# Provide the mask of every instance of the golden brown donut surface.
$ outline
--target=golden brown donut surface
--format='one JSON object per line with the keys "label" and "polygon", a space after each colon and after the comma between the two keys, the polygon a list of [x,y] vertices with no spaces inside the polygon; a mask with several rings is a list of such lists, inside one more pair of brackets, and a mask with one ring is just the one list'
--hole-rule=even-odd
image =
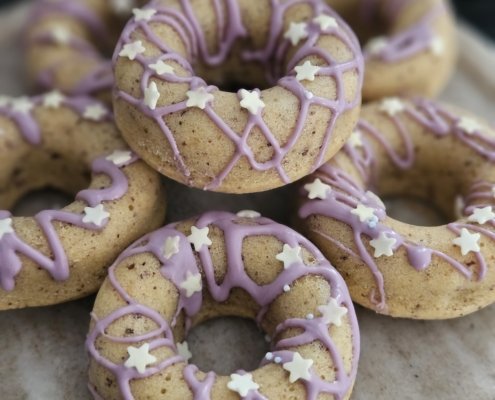
{"label": "golden brown donut surface", "polygon": [[[106,275],[106,269],[120,252],[139,236],[160,225],[165,213],[164,195],[159,176],[128,149],[115,126],[110,111],[99,102],[88,98],[67,98],[56,92],[33,98],[0,98],[0,252],[0,309],[6,309],[53,304],[77,298],[96,291]],[[49,186],[67,193],[77,194],[73,203],[60,210],[44,210],[32,217],[12,216],[8,210],[25,194]]]}

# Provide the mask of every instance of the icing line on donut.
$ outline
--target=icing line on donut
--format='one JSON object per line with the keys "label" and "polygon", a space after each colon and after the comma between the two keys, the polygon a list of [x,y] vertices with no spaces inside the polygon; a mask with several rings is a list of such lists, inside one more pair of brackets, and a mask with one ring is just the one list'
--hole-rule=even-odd
{"label": "icing line on donut", "polygon": [[[224,232],[228,269],[221,284],[216,284],[212,258],[208,246],[202,246],[198,252],[208,291],[216,302],[227,301],[232,288],[242,288],[253,298],[260,307],[256,320],[260,325],[271,303],[280,295],[285,292],[284,287],[304,276],[315,275],[323,277],[331,285],[331,298],[328,306],[318,307],[323,316],[315,316],[311,319],[303,318],[288,319],[276,327],[274,337],[292,327],[303,332],[293,337],[284,339],[272,344],[271,359],[265,358],[260,365],[276,362],[289,371],[296,367],[284,365],[299,362],[298,354],[284,349],[294,346],[299,346],[319,340],[330,353],[336,369],[336,382],[325,382],[310,369],[305,372],[302,381],[306,388],[308,399],[315,400],[320,393],[330,393],[340,400],[348,392],[355,378],[359,353],[359,337],[356,319],[346,287],[342,279],[310,242],[290,229],[261,217],[252,218],[249,225],[240,223],[242,218],[226,212],[211,212],[199,217],[194,226],[199,229],[215,226]],[[191,244],[185,235],[175,229],[174,223],[146,236],[124,251],[110,268],[108,278],[110,283],[127,304],[100,319],[92,315],[95,324],[86,341],[86,347],[93,360],[108,370],[116,377],[121,395],[127,400],[133,399],[130,384],[131,380],[149,377],[165,370],[168,366],[185,361],[179,355],[166,359],[147,367],[144,373],[113,362],[99,353],[96,342],[100,335],[116,343],[132,344],[147,341],[151,350],[165,346],[178,353],[171,329],[177,323],[177,318],[183,311],[186,317],[186,329],[190,328],[190,319],[200,310],[202,303],[202,293],[198,292],[188,297],[179,287],[189,274],[201,274]],[[162,275],[177,287],[179,294],[178,304],[171,325],[156,311],[136,302],[120,285],[115,273],[117,266],[125,259],[142,253],[152,253],[160,262]],[[257,285],[248,275],[244,268],[242,257],[242,245],[245,238],[260,235],[274,236],[292,247],[303,247],[315,257],[314,263],[309,267],[301,261],[291,264],[290,268],[284,269],[275,280],[264,286]],[[329,324],[340,325],[340,319],[344,314],[348,314],[353,336],[353,361],[351,374],[347,374],[340,356],[328,332]],[[117,337],[107,335],[107,328],[114,322],[128,315],[141,315],[153,320],[158,328],[139,336]],[[197,400],[207,400],[216,378],[215,373],[209,372],[201,382],[197,377],[198,367],[185,364],[183,371],[183,377]],[[179,251],[170,258],[164,256],[163,247],[167,239],[179,237]],[[251,390],[247,399],[266,399],[256,390]],[[341,313],[329,319],[328,312],[340,309]],[[237,371],[243,376],[245,371]]]}

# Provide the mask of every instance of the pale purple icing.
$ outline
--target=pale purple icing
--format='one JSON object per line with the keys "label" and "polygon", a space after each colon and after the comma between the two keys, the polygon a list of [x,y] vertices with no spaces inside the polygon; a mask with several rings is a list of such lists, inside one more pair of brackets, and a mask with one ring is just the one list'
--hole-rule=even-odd
{"label": "pale purple icing", "polygon": [[[403,247],[406,251],[411,266],[420,272],[429,267],[433,256],[443,259],[467,279],[473,278],[472,267],[440,251],[417,243],[413,243],[387,225],[387,214],[384,205],[378,197],[368,189],[373,186],[375,154],[370,140],[374,140],[384,147],[389,157],[399,169],[406,170],[413,167],[416,159],[413,137],[401,119],[400,114],[391,118],[402,140],[403,148],[395,149],[377,128],[363,118],[359,123],[358,129],[362,134],[363,147],[356,148],[346,143],[344,150],[353,162],[365,183],[364,187],[349,175],[344,169],[329,162],[314,175],[335,190],[328,192],[325,200],[305,200],[299,210],[299,217],[304,219],[312,215],[320,215],[335,219],[346,224],[352,228],[357,254],[343,244],[331,234],[319,231],[315,232],[345,252],[361,259],[373,273],[379,294],[372,290],[371,299],[379,311],[386,311],[386,296],[382,274],[374,257],[367,250],[365,242],[379,237],[381,233],[386,233],[388,237],[396,239],[394,252]],[[437,103],[424,99],[414,99],[410,105],[406,105],[405,114],[424,127],[426,131],[439,138],[453,136],[467,147],[482,156],[490,163],[495,163],[495,138],[480,132],[475,132],[470,135],[462,131],[457,125],[460,118]],[[495,182],[475,182],[464,198],[464,216],[469,216],[475,208],[484,206],[477,201],[493,200],[492,188],[495,187]],[[459,236],[463,227],[495,240],[495,234],[492,230],[469,222],[465,218],[449,224],[444,227]],[[359,203],[373,209],[377,220],[362,222],[351,212]],[[475,253],[478,265],[478,279],[482,281],[487,271],[487,262],[482,252]],[[486,224],[491,228],[495,227],[495,221],[490,221]],[[307,191],[301,188],[301,196],[307,197]]]}
{"label": "pale purple icing", "polygon": [[[120,395],[125,400],[134,399],[130,385],[132,380],[143,379],[158,373],[170,366],[184,361],[178,354],[149,366],[143,374],[132,368],[128,368],[122,363],[115,363],[104,357],[96,346],[97,339],[102,335],[110,341],[132,345],[145,341],[154,349],[164,346],[177,351],[172,329],[177,324],[177,316],[183,313],[186,318],[186,329],[190,327],[190,320],[201,309],[203,293],[199,291],[188,298],[180,289],[178,306],[174,316],[168,321],[156,311],[139,303],[129,295],[119,283],[116,274],[116,269],[125,259],[139,254],[150,253],[160,261],[163,278],[171,281],[177,286],[186,279],[188,273],[195,274],[203,272],[203,290],[208,290],[213,299],[219,303],[227,300],[232,288],[243,288],[260,307],[256,320],[260,326],[271,303],[284,292],[284,288],[303,276],[314,275],[323,277],[331,285],[331,297],[347,308],[353,339],[352,371],[348,374],[345,370],[342,358],[328,332],[329,325],[316,315],[314,319],[298,318],[288,319],[275,328],[274,337],[293,326],[301,329],[303,333],[291,338],[272,342],[273,357],[280,357],[283,362],[292,361],[293,352],[286,349],[319,340],[329,352],[336,368],[336,378],[334,382],[323,381],[312,369],[310,379],[303,381],[307,392],[306,399],[316,400],[319,394],[333,394],[335,399],[343,399],[351,388],[356,375],[359,352],[359,331],[353,306],[343,279],[317,249],[308,240],[289,228],[262,217],[247,221],[232,214],[224,212],[209,212],[196,219],[195,227],[216,226],[224,232],[228,269],[222,283],[215,282],[213,262],[209,248],[204,245],[199,252],[201,268],[197,263],[191,246],[186,237],[171,224],[142,238],[122,253],[110,268],[108,278],[110,283],[127,304],[102,318],[92,315],[95,324],[86,341],[86,347],[92,360],[107,370],[115,377]],[[245,238],[259,235],[273,236],[292,247],[299,245],[311,253],[316,261],[310,267],[298,262],[283,270],[274,281],[261,287],[248,276],[243,263],[242,248]],[[105,332],[112,323],[128,315],[145,316],[155,322],[158,328],[141,336],[111,337]],[[191,364],[184,364],[183,376],[196,400],[210,399],[211,389],[216,379],[215,372],[209,372],[202,381],[196,376],[198,368]],[[179,236],[179,252],[167,260],[162,253],[166,238]],[[266,399],[258,390],[250,390],[246,399]],[[96,387],[89,385],[95,399],[101,398]],[[260,367],[267,363],[265,358]]]}
{"label": "pale purple icing", "polygon": [[[313,171],[322,164],[337,120],[343,113],[360,105],[363,68],[363,60],[357,39],[348,26],[328,7],[320,0],[291,0],[284,2],[271,0],[271,20],[268,40],[264,48],[255,50],[244,50],[241,55],[242,60],[248,62],[256,61],[265,67],[268,82],[283,87],[297,97],[300,103],[299,115],[293,131],[285,144],[279,143],[264,121],[262,112],[255,115],[249,113],[249,118],[243,132],[235,132],[216,112],[210,102],[203,111],[234,144],[236,149],[230,163],[203,188],[210,191],[218,188],[240,159],[245,157],[255,171],[276,170],[283,182],[289,183],[290,179],[283,168],[283,161],[301,136],[311,105],[320,105],[332,111],[320,151],[313,165]],[[155,45],[163,53],[156,57],[137,56],[136,60],[143,68],[140,86],[143,94],[151,79],[160,79],[167,82],[188,84],[191,90],[202,87],[212,94],[220,90],[194,75],[193,66],[199,59],[210,67],[221,66],[238,40],[246,37],[246,31],[242,24],[241,10],[237,0],[225,1],[225,15],[221,14],[222,2],[218,0],[212,2],[217,14],[219,36],[220,38],[217,54],[209,54],[203,32],[188,0],[181,0],[182,11],[168,7],[159,2],[151,2],[146,8],[154,8],[158,12],[147,21],[131,20],[124,30],[114,55],[115,64],[124,45],[132,42],[131,36],[137,30],[142,30],[147,40]],[[296,4],[309,4],[314,11],[314,16],[321,14],[332,16],[338,21],[338,28],[330,28],[324,33],[335,37],[347,45],[353,55],[352,60],[345,62],[338,62],[327,52],[315,46],[322,32],[318,24],[309,21],[307,28],[308,37],[288,62],[286,71],[282,71],[283,61],[291,47],[288,40],[282,39],[283,20],[286,10]],[[172,131],[165,122],[165,116],[187,110],[186,101],[151,110],[141,98],[137,98],[117,89],[117,96],[136,107],[158,125],[169,143],[174,155],[174,161],[186,180],[191,184],[190,171],[181,155]],[[317,75],[334,77],[336,83],[337,99],[333,100],[311,95],[295,77],[294,68],[302,59],[315,54],[324,60],[327,66],[322,66]],[[167,24],[174,28],[186,45],[187,58],[175,53],[152,32],[149,25],[154,23]],[[248,138],[255,127],[264,136],[274,152],[273,158],[265,162],[258,162],[253,151],[247,144]],[[174,60],[188,71],[188,77],[180,77],[170,74],[159,76],[148,66],[158,61]],[[342,75],[348,71],[356,71],[359,81],[356,97],[351,101],[346,101]]]}
{"label": "pale purple icing", "polygon": [[[83,222],[83,215],[63,210],[44,210],[33,216],[47,240],[51,254],[46,255],[24,241],[15,232],[4,234],[0,241],[0,287],[7,292],[15,289],[15,279],[23,267],[21,254],[31,260],[51,275],[54,280],[63,281],[69,278],[69,261],[57,232],[53,224],[54,221],[62,222],[89,230],[103,230],[108,223],[108,219],[99,227],[90,223]],[[134,154],[129,161],[118,166],[104,157],[98,158],[93,161],[91,169],[92,174],[105,174],[110,178],[111,184],[107,188],[89,189],[83,190],[76,195],[76,200],[84,202],[90,207],[95,207],[103,202],[117,200],[124,196],[128,190],[128,180],[121,168],[133,163],[138,159]],[[0,107],[0,115],[8,117],[15,123],[26,142],[34,146],[41,146],[43,139],[41,133],[41,129],[32,113],[15,112],[10,106]],[[81,116],[88,105],[101,104],[93,99],[81,97],[79,98],[67,98],[62,101],[61,106],[69,107]],[[29,99],[34,107],[39,106],[43,100],[42,96]],[[0,210],[0,220],[12,217],[10,212],[6,210]]]}

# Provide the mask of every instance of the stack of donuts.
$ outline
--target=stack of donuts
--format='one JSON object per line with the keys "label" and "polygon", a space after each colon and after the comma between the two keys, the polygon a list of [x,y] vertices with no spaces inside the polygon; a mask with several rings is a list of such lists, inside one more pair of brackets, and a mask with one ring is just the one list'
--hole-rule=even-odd
{"label": "stack of donuts", "polygon": [[[353,301],[382,314],[413,319],[443,319],[463,316],[495,302],[495,168],[495,132],[474,114],[434,100],[450,78],[456,59],[455,25],[449,5],[443,0],[162,0],[135,2],[129,0],[36,0],[25,30],[26,63],[32,87],[41,90],[35,97],[0,97],[0,209],[0,277],[0,306],[1,310],[55,304],[98,292],[85,345],[89,356],[89,390],[95,399],[349,399],[356,378],[360,349],[359,329]],[[205,321],[224,316],[252,318],[270,339],[270,349],[255,371],[240,370],[225,377],[193,365],[186,339],[189,329]],[[193,188],[240,195],[267,191],[291,184],[292,229],[248,209],[235,214],[216,210],[165,225],[166,201],[163,176]],[[427,200],[454,222],[434,227],[413,226],[390,217],[382,198],[408,196]],[[73,194],[74,202],[60,210],[44,210],[32,217],[16,217],[8,211],[24,194],[48,186]]]}

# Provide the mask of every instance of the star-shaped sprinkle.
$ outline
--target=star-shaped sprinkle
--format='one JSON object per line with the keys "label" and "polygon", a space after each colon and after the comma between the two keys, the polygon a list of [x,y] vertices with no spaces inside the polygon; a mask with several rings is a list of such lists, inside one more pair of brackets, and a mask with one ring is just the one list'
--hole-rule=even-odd
{"label": "star-shaped sprinkle", "polygon": [[138,372],[142,374],[146,371],[146,367],[151,364],[157,361],[157,358],[149,353],[149,343],[144,343],[141,347],[137,348],[132,346],[128,347],[127,349],[129,356],[124,365],[128,368],[135,368]]}
{"label": "star-shaped sprinkle", "polygon": [[105,158],[106,160],[112,162],[115,166],[120,166],[128,162],[132,159],[132,152],[128,150],[116,150]]}
{"label": "star-shaped sprinkle", "polygon": [[200,251],[204,245],[209,246],[213,243],[208,236],[209,232],[209,227],[202,228],[198,228],[195,226],[191,226],[191,234],[187,238],[190,243],[193,244],[195,251]]}
{"label": "star-shaped sprinkle", "polygon": [[201,109],[205,109],[207,104],[214,100],[214,95],[207,92],[206,88],[202,87],[196,88],[198,89],[188,91],[186,94],[188,98],[186,105],[188,107],[196,107]]}
{"label": "star-shaped sprinkle", "polygon": [[378,55],[380,54],[386,49],[388,45],[388,41],[386,37],[380,36],[381,37],[376,37],[369,40],[365,47],[365,51],[370,54],[373,55]]}
{"label": "star-shaped sprinkle", "polygon": [[360,222],[367,222],[372,219],[376,215],[374,214],[375,210],[373,208],[369,207],[366,206],[362,204],[358,204],[356,208],[352,210],[351,209],[351,214],[355,215],[359,218]]}
{"label": "star-shaped sprinkle", "polygon": [[330,16],[323,14],[319,15],[313,19],[313,23],[314,22],[319,25],[321,30],[325,31],[330,28],[338,28],[338,23],[336,19]]}
{"label": "star-shaped sprinkle", "polygon": [[480,250],[479,241],[482,236],[478,233],[472,233],[465,228],[461,228],[461,233],[459,237],[453,240],[453,244],[461,248],[461,254],[464,256],[472,252],[478,253]]}
{"label": "star-shaped sprinkle", "polygon": [[19,98],[13,99],[11,100],[11,104],[12,110],[19,113],[26,114],[30,112],[34,107],[34,103],[27,97],[21,97]]}
{"label": "star-shaped sprinkle", "polygon": [[242,375],[234,373],[230,375],[231,380],[227,383],[227,387],[231,390],[238,393],[242,397],[246,397],[250,391],[259,389],[259,385],[253,381],[252,374],[246,373]]}
{"label": "star-shaped sprinkle", "polygon": [[276,356],[273,361],[277,364],[280,364],[282,362],[282,358],[278,356]]}
{"label": "star-shaped sprinkle", "polygon": [[165,241],[164,249],[163,250],[163,254],[164,258],[168,260],[169,259],[174,255],[178,253],[179,253],[179,247],[180,237],[178,236],[174,236],[172,237],[168,237]]}
{"label": "star-shaped sprinkle", "polygon": [[170,74],[174,74],[174,68],[163,61],[161,60],[160,60],[155,63],[151,64],[149,64],[149,68],[153,70],[159,75]]}
{"label": "star-shaped sprinkle", "polygon": [[71,33],[66,27],[59,25],[57,25],[53,27],[51,31],[51,35],[53,39],[57,44],[62,45],[66,45],[70,42],[72,35],[71,37]]}
{"label": "star-shaped sprinkle", "polygon": [[293,383],[300,379],[310,380],[311,375],[309,370],[313,364],[313,359],[305,359],[297,352],[295,352],[292,361],[283,364],[283,368],[290,373],[289,382]]}
{"label": "star-shaped sprinkle", "polygon": [[156,83],[152,81],[146,89],[145,88],[144,95],[144,102],[151,110],[155,110],[159,99],[160,99],[160,93],[158,90]]}
{"label": "star-shaped sprinkle", "polygon": [[2,240],[3,236],[7,234],[10,234],[14,232],[12,225],[12,219],[10,218],[6,218],[4,219],[0,219],[0,240]]}
{"label": "star-shaped sprinkle", "polygon": [[179,355],[187,361],[189,361],[192,357],[192,353],[191,353],[187,342],[185,341],[181,343],[176,343],[177,351]]}
{"label": "star-shaped sprinkle", "polygon": [[313,320],[314,318],[314,314],[310,313],[308,314],[307,314],[305,318],[308,320]]}
{"label": "star-shaped sprinkle", "polygon": [[251,114],[256,115],[265,107],[265,103],[261,100],[259,92],[255,91],[249,91],[242,88],[239,92],[241,99],[240,103],[241,107],[247,109]]}
{"label": "star-shaped sprinkle", "polygon": [[346,307],[340,306],[334,298],[331,298],[328,304],[324,305],[318,306],[318,311],[322,314],[321,318],[325,324],[332,324],[340,327],[342,323],[342,317],[346,315],[348,311]]}
{"label": "star-shaped sprinkle", "polygon": [[84,214],[83,220],[82,218],[83,223],[91,223],[99,227],[101,227],[106,219],[110,217],[110,214],[107,212],[102,204],[100,204],[95,207],[88,207],[84,208]]}
{"label": "star-shaped sprinkle", "polygon": [[141,21],[149,21],[157,12],[156,10],[151,8],[145,9],[134,8],[132,11],[134,15],[134,20],[138,22]]}
{"label": "star-shaped sprinkle", "polygon": [[307,24],[303,22],[298,23],[292,22],[291,23],[289,28],[284,34],[284,38],[290,40],[291,44],[294,46],[298,45],[300,41],[308,37],[307,26]]}
{"label": "star-shaped sprinkle", "polygon": [[100,121],[107,115],[107,109],[100,104],[96,104],[90,105],[86,107],[83,113],[83,118],[93,121],[99,122]]}
{"label": "star-shaped sprinkle", "polygon": [[141,40],[138,40],[131,43],[125,44],[119,54],[120,57],[126,57],[131,61],[135,60],[138,55],[144,53],[146,49],[143,45]]}
{"label": "star-shaped sprinkle", "polygon": [[202,288],[202,279],[201,274],[197,273],[198,274],[192,274],[192,273],[188,271],[186,280],[184,281],[179,285],[181,289],[185,290],[186,292],[186,297],[190,297],[194,295],[194,293],[201,292]]}
{"label": "star-shaped sprinkle", "polygon": [[261,217],[261,215],[259,212],[251,210],[242,210],[237,213],[237,215],[238,217],[251,219],[255,219]]}
{"label": "star-shaped sprinkle", "polygon": [[286,293],[290,291],[291,289],[289,285],[287,284],[283,286],[283,291]]}
{"label": "star-shaped sprinkle", "polygon": [[55,90],[51,92],[44,95],[43,99],[43,103],[42,103],[44,107],[55,109],[60,107],[60,106],[65,99],[65,95],[64,97],[60,92]]}
{"label": "star-shaped sprinkle", "polygon": [[486,223],[495,219],[495,212],[494,214],[493,209],[490,205],[486,207],[482,208],[475,208],[472,214],[469,216],[468,221],[473,222],[475,222],[482,225]]}
{"label": "star-shaped sprinkle", "polygon": [[459,121],[457,123],[457,127],[467,134],[472,135],[482,130],[482,127],[480,123],[478,123],[475,119],[468,117],[461,117]]}
{"label": "star-shaped sprinkle", "polygon": [[307,60],[303,65],[297,66],[295,68],[296,74],[297,72],[296,78],[298,81],[302,81],[306,80],[310,81],[314,81],[315,79],[316,74],[318,73],[321,68],[312,64],[311,61]]}
{"label": "star-shaped sprinkle", "polygon": [[114,12],[120,15],[129,14],[132,9],[133,9],[135,5],[135,1],[133,0],[110,0],[110,3]]}
{"label": "star-shaped sprinkle", "polygon": [[316,178],[314,182],[304,185],[304,189],[308,192],[308,198],[312,200],[317,198],[322,200],[326,200],[328,193],[332,192],[332,188],[328,185],[324,183],[318,178]]}
{"label": "star-shaped sprinkle", "polygon": [[300,246],[291,247],[290,245],[284,244],[282,252],[276,255],[276,259],[284,263],[284,269],[287,269],[296,263],[302,263],[303,261],[301,255],[302,250]]}
{"label": "star-shaped sprinkle", "polygon": [[387,98],[382,101],[380,105],[379,110],[387,114],[392,117],[399,113],[404,111],[405,110],[405,106],[403,102],[398,98]]}
{"label": "star-shaped sprinkle", "polygon": [[349,145],[350,146],[353,148],[363,147],[364,145],[362,138],[362,134],[360,131],[356,130],[350,136],[347,142]]}
{"label": "star-shaped sprinkle", "polygon": [[385,232],[381,232],[378,238],[370,241],[370,245],[374,248],[374,258],[378,258],[382,256],[393,256],[393,248],[397,241],[395,238],[390,237],[389,238]]}
{"label": "star-shaped sprinkle", "polygon": [[445,43],[443,39],[441,37],[435,36],[431,41],[429,45],[429,49],[432,53],[432,54],[436,56],[440,56],[444,54],[445,50]]}
{"label": "star-shaped sprinkle", "polygon": [[267,354],[266,352],[265,359],[267,359],[269,361],[273,360],[274,356],[273,353],[269,352]]}

